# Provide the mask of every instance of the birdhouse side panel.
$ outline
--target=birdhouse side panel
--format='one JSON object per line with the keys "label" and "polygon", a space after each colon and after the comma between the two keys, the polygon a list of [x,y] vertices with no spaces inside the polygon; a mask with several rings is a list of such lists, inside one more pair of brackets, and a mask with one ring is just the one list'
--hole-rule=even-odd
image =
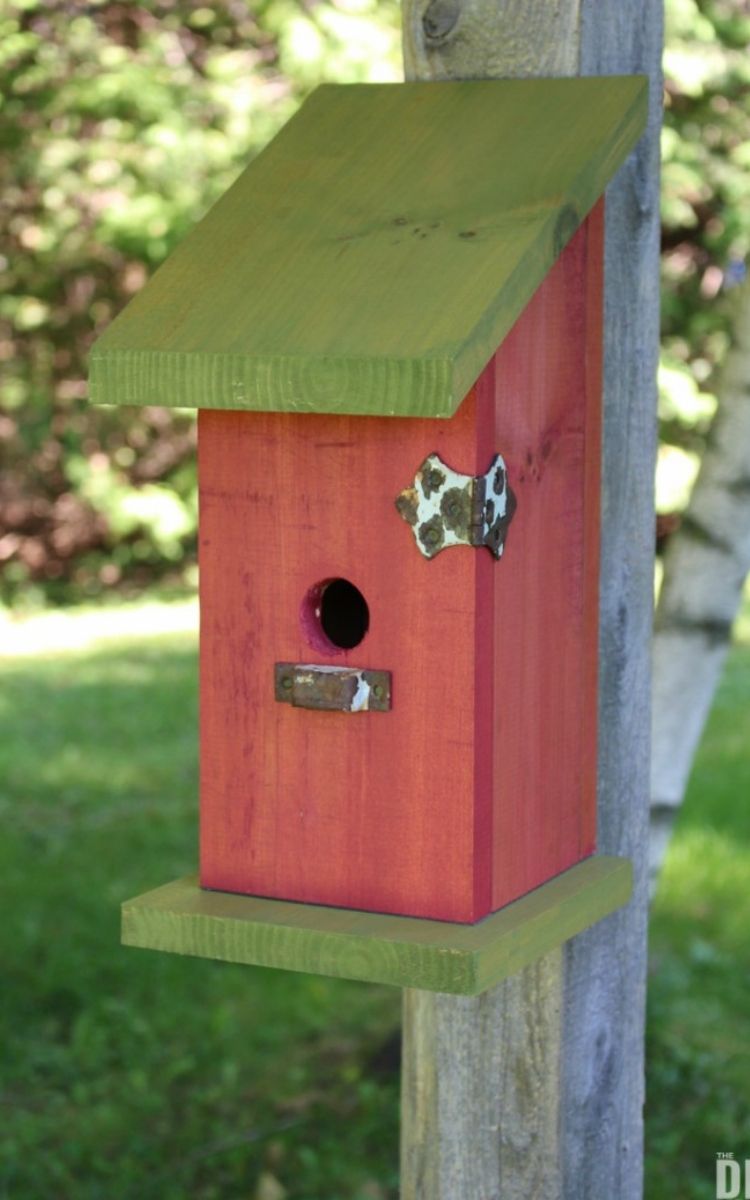
{"label": "birdhouse side panel", "polygon": [[[447,463],[469,473],[485,470],[476,399],[471,394],[450,421],[201,411],[199,429],[201,610],[201,881],[204,887],[345,907],[471,922],[490,911],[491,676],[486,666],[492,645],[491,555],[468,546],[453,547],[428,560],[417,548],[412,530],[395,509],[396,498],[429,452],[438,452]],[[388,711],[320,711],[279,701],[275,694],[276,663],[390,672],[392,705]],[[322,588],[333,580],[345,580],[366,600],[368,629],[358,644],[347,648],[334,644],[321,626]],[[485,425],[492,419],[492,401],[484,401]]]}
{"label": "birdhouse side panel", "polygon": [[597,668],[600,483],[603,205],[601,201],[571,240],[478,382],[478,396],[493,395],[497,417],[495,441],[506,452],[518,504],[504,560],[495,578],[494,657],[495,699],[493,747],[494,812],[492,909],[499,908],[594,852],[596,831]]}

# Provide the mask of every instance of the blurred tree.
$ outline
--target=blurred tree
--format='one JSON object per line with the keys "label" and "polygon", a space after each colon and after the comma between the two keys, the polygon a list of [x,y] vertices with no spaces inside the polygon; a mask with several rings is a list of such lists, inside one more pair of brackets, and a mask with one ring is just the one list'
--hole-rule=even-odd
{"label": "blurred tree", "polygon": [[91,410],[86,406],[86,354],[94,337],[141,286],[151,272],[309,91],[322,80],[396,79],[400,73],[396,0],[336,0],[327,4],[311,0],[220,0],[210,6],[185,0],[151,0],[147,3],[0,0],[0,359],[2,363],[0,542],[3,596],[74,598],[124,580],[138,583],[180,569],[193,552],[196,519],[193,416],[155,408],[135,411]]}
{"label": "blurred tree", "polygon": [[660,378],[660,457],[657,475],[657,509],[664,513],[685,508],[716,406],[715,380],[729,341],[731,314],[721,295],[725,284],[741,280],[750,243],[750,126],[750,8],[746,0],[666,0],[665,115],[663,135],[662,220],[663,333]]}
{"label": "blurred tree", "polygon": [[666,93],[663,192],[663,345],[661,375],[661,442],[656,504],[663,509],[662,528],[669,534],[655,625],[654,650],[650,865],[653,892],[727,651],[750,559],[750,284],[744,279],[750,232],[750,86],[750,6],[740,0],[670,0],[667,6]]}
{"label": "blurred tree", "polygon": [[696,482],[679,528],[669,542],[665,558],[663,580],[657,608],[653,650],[653,736],[652,755],[650,865],[653,890],[672,831],[675,816],[683,800],[692,765],[731,640],[732,625],[740,605],[743,584],[750,566],[750,279],[733,291],[730,347],[724,359],[718,393],[719,403]]}

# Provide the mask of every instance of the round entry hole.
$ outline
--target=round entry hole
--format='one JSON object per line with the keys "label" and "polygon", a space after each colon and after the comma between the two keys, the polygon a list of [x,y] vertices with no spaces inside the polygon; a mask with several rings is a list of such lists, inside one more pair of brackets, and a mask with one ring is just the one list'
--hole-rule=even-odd
{"label": "round entry hole", "polygon": [[369,609],[365,598],[356,586],[344,578],[333,578],[317,584],[307,593],[302,611],[303,625],[311,643],[322,651],[334,649],[347,650],[359,645],[366,635],[369,625]]}

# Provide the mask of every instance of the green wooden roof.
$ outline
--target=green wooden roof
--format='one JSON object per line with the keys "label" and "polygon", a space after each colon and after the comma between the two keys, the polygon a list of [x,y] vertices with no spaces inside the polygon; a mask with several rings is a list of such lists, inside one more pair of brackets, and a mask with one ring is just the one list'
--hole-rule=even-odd
{"label": "green wooden roof", "polygon": [[320,87],[188,236],[92,348],[89,393],[95,403],[450,417],[644,128],[648,85],[643,77],[609,77],[373,85],[327,85]]}

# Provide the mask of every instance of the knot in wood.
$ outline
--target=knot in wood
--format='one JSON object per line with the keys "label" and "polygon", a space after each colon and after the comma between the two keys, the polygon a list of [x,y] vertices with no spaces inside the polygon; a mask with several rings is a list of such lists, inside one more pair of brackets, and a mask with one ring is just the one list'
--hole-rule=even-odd
{"label": "knot in wood", "polygon": [[439,45],[447,41],[457,25],[460,12],[460,5],[459,0],[431,0],[422,17],[422,24],[426,41],[431,46]]}

